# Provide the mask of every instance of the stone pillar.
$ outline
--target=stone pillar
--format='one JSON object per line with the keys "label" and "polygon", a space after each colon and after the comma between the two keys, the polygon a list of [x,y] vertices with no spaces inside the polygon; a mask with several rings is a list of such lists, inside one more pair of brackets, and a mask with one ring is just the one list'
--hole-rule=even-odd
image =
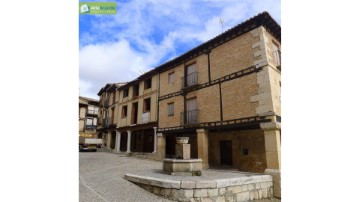
{"label": "stone pillar", "polygon": [[197,142],[198,158],[201,158],[202,160],[203,165],[203,169],[205,169],[209,168],[208,159],[208,130],[202,129],[198,129],[196,130],[197,134]]}
{"label": "stone pillar", "polygon": [[107,134],[107,144],[106,148],[110,150],[111,150],[110,146],[111,142],[111,134],[109,131]]}
{"label": "stone pillar", "polygon": [[127,149],[126,153],[131,153],[130,149],[131,137],[131,131],[127,131],[127,136],[128,134],[127,139]]}
{"label": "stone pillar", "polygon": [[280,123],[274,122],[269,122],[267,123],[261,123],[260,128],[264,131],[265,141],[266,160],[267,164],[267,168],[272,169],[277,169],[281,170],[281,154],[280,133]]}
{"label": "stone pillar", "polygon": [[121,138],[120,134],[121,136],[120,132],[116,132],[116,137],[115,148],[116,152],[120,152],[120,145]]}
{"label": "stone pillar", "polygon": [[157,127],[153,127],[154,131],[154,148],[153,153],[156,153],[157,149],[157,132],[156,134]]}
{"label": "stone pillar", "polygon": [[165,158],[166,154],[166,141],[165,136],[161,133],[157,133],[157,156],[158,160],[163,160]]}
{"label": "stone pillar", "polygon": [[270,174],[273,178],[274,191],[273,192],[275,197],[280,198],[281,198],[281,149],[280,134],[281,124],[277,122],[269,122],[267,123],[261,123],[260,126],[263,131],[264,131],[265,141],[265,149],[266,155],[267,169],[265,170],[265,174]]}

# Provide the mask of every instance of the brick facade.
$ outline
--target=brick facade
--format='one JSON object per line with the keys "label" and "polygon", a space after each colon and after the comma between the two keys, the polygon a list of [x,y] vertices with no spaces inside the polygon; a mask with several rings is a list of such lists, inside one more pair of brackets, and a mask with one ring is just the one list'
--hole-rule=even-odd
{"label": "brick facade", "polygon": [[[124,136],[133,138],[127,144],[132,141],[141,141],[133,144],[145,148],[143,140],[149,138],[144,135],[136,136],[131,136],[131,132],[142,126],[144,99],[151,98],[151,105],[149,122],[156,125],[158,130],[153,143],[158,147],[153,155],[140,155],[146,158],[161,159],[167,156],[171,156],[175,147],[173,141],[175,136],[186,136],[190,137],[192,157],[203,159],[203,167],[213,166],[218,167],[225,165],[225,156],[220,155],[231,148],[231,159],[226,159],[227,164],[242,171],[259,172],[264,172],[268,169],[281,170],[280,154],[281,120],[281,67],[280,63],[281,55],[281,28],[271,17],[268,13],[264,12],[246,21],[174,59],[159,66],[135,80],[123,85],[110,93],[110,100],[112,97],[111,93],[116,95],[116,102],[113,106],[115,111],[114,120],[117,126],[113,129],[120,133],[121,140],[125,141]],[[152,75],[152,85],[151,89],[144,90],[144,81]],[[138,103],[137,122],[133,122],[133,105],[136,101]],[[138,83],[139,87],[139,95],[134,99],[133,90]],[[127,117],[122,117],[122,108],[127,105]],[[124,92],[128,88],[128,96],[124,98]],[[121,143],[123,149],[127,145]],[[150,129],[145,127],[140,130]]]}

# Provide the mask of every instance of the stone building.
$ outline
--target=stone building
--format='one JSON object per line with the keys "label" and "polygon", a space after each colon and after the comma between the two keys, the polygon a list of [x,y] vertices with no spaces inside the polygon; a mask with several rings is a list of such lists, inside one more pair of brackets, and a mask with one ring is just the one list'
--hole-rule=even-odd
{"label": "stone building", "polygon": [[118,110],[116,95],[116,89],[121,86],[127,83],[108,83],[98,92],[98,96],[100,96],[99,104],[100,110],[99,108],[98,119],[99,119],[97,129],[98,133],[98,137],[104,139],[104,147],[110,150],[114,150],[115,148],[116,128],[116,124],[118,113],[116,113]]}
{"label": "stone building", "polygon": [[281,71],[280,60],[281,28],[268,13],[264,12],[242,23],[184,54],[158,67],[160,74],[159,103],[159,126],[158,130],[166,139],[165,153],[169,158],[174,155],[175,136],[186,136],[190,138],[191,150],[191,158],[203,158],[203,167],[232,167],[241,171],[258,172],[264,172],[267,168],[280,169],[280,124],[281,116],[280,99]]}
{"label": "stone building", "polygon": [[148,158],[161,159],[155,155],[157,144],[155,137],[157,124],[158,82],[158,74],[154,69],[142,75],[138,78],[127,83],[108,84],[99,91],[98,95],[101,96],[100,102],[105,101],[101,108],[99,115],[103,120],[98,128],[99,133],[105,141],[108,149],[115,152],[124,152],[131,153],[134,155],[148,155]]}
{"label": "stone building", "polygon": [[97,137],[96,130],[97,123],[98,109],[99,109],[98,104],[99,104],[98,100],[93,99],[91,98],[83,97],[79,96],[79,136],[86,137],[96,138]]}
{"label": "stone building", "polygon": [[[107,137],[111,149],[130,152],[140,152],[145,153],[153,151],[153,155],[145,155],[145,157],[161,160],[166,157],[171,158],[175,156],[175,138],[181,136],[190,137],[189,142],[191,146],[191,158],[201,158],[203,162],[203,168],[230,168],[249,172],[268,173],[274,176],[274,195],[280,197],[281,143],[281,103],[280,99],[281,77],[281,27],[266,11],[226,31],[212,39],[169,61],[157,67],[135,80],[120,86],[109,84],[98,93],[101,95],[100,104],[105,93],[110,93],[110,97],[115,95],[112,114],[113,124],[107,127],[101,126],[99,130],[112,135]],[[152,78],[150,91],[145,89],[146,78]],[[143,103],[150,97],[150,115],[145,115],[148,104]],[[156,137],[150,132],[153,127],[157,127]],[[109,138],[117,140],[111,145]],[[143,124],[144,117],[148,122]]]}

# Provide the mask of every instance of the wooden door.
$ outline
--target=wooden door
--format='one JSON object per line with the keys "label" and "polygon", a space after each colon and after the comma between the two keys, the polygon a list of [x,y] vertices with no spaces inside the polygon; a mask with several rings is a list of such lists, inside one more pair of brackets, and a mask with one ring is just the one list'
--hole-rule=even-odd
{"label": "wooden door", "polygon": [[225,165],[230,166],[233,164],[232,157],[232,141],[230,140],[222,140],[224,141],[220,141],[220,149],[221,165]]}

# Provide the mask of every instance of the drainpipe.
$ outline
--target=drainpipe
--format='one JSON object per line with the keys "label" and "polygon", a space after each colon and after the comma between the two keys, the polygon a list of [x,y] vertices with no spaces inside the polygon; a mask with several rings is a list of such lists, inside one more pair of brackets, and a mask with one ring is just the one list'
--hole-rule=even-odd
{"label": "drainpipe", "polygon": [[153,127],[154,131],[154,149],[153,153],[156,153],[157,145],[157,136],[156,131],[157,133],[157,127]]}

